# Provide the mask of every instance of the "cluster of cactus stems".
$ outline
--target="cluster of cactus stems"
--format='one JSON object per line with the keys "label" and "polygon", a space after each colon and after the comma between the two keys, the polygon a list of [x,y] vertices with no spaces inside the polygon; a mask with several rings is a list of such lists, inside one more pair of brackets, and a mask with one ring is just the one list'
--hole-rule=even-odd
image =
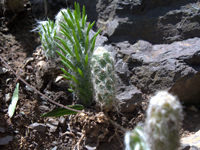
{"label": "cluster of cactus stems", "polygon": [[153,97],[150,100],[149,106],[147,110],[147,117],[143,128],[140,128],[140,132],[137,127],[135,128],[133,132],[127,132],[125,137],[126,149],[127,150],[147,150],[145,149],[154,150],[165,150],[163,149],[172,150],[177,150],[180,144],[179,128],[182,120],[183,119],[182,108],[181,104],[178,99],[174,96],[165,91],[160,91],[162,92],[159,92]]}
{"label": "cluster of cactus stems", "polygon": [[[73,92],[80,99],[82,104],[86,106],[90,105],[94,96],[99,103],[103,106],[111,106],[115,98],[115,90],[114,67],[114,63],[113,59],[108,51],[104,49],[103,50],[100,55],[93,54],[94,49],[97,35],[100,33],[100,29],[92,38],[89,38],[89,33],[93,26],[95,22],[91,24],[86,25],[87,17],[85,13],[85,9],[84,5],[81,14],[80,5],[75,3],[75,10],[71,11],[70,9],[63,9],[59,12],[55,18],[55,23],[49,20],[45,22],[43,22],[39,29],[41,40],[46,56],[50,58],[54,58],[55,52],[61,57],[61,61],[67,69],[61,68],[63,72],[66,79],[71,81],[71,88],[67,90]],[[95,81],[94,82],[93,77],[97,77]],[[101,80],[100,84],[97,80]],[[104,59],[99,59],[102,57]],[[95,91],[96,93],[92,92]]]}

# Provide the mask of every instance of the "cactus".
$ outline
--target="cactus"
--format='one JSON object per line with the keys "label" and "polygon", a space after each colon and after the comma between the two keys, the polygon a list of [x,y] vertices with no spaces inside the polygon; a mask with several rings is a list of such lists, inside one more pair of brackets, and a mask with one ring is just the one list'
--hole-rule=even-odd
{"label": "cactus", "polygon": [[93,88],[91,76],[91,60],[93,53],[94,48],[97,35],[100,33],[100,29],[90,40],[89,37],[89,33],[91,29],[95,22],[94,22],[86,27],[87,15],[85,15],[85,8],[83,5],[82,16],[81,15],[80,8],[79,4],[75,4],[75,9],[72,13],[69,9],[63,11],[62,9],[61,11],[62,15],[61,16],[59,12],[57,16],[56,17],[56,22],[57,26],[61,26],[60,30],[57,34],[56,38],[61,44],[57,42],[56,42],[58,47],[59,47],[62,52],[56,51],[62,59],[62,63],[68,68],[68,72],[63,68],[61,68],[65,75],[64,76],[66,79],[71,80],[71,89],[67,89],[70,91],[75,93],[74,94],[78,96],[78,98],[82,101],[80,102],[86,106],[87,106],[91,104],[93,96]]}
{"label": "cactus", "polygon": [[[180,142],[179,130],[180,124],[183,118],[182,111],[182,107],[178,99],[174,96],[165,91],[160,91],[162,92],[159,92],[153,97],[150,100],[149,106],[147,110],[147,116],[146,120],[144,124],[143,133],[145,138],[144,139],[146,144],[150,150],[163,150],[165,149],[170,150],[174,150],[178,149]],[[125,146],[129,148],[131,143],[130,143]],[[136,149],[133,145],[132,150]],[[133,137],[130,141],[133,141],[134,141]],[[141,150],[145,150],[147,149],[143,149]]]}
{"label": "cactus", "polygon": [[32,31],[38,30],[37,29],[39,30],[40,40],[41,40],[43,49],[46,57],[49,58],[53,58],[55,56],[55,52],[58,48],[55,42],[56,30],[56,28],[54,22],[48,19],[48,21],[42,21],[38,22],[39,24],[38,28]]}
{"label": "cactus", "polygon": [[95,22],[91,24],[89,23],[86,27],[87,16],[85,13],[85,8],[83,5],[82,14],[81,13],[79,4],[74,3],[75,9],[73,12],[69,9],[63,9],[59,12],[55,18],[55,24],[49,20],[45,22],[41,22],[40,24],[39,30],[43,47],[46,55],[48,57],[54,58],[56,53],[61,57],[61,61],[68,70],[61,68],[65,75],[63,75],[66,79],[71,81],[71,89],[67,89],[72,92],[77,96],[83,105],[87,106],[91,104],[93,96],[93,88],[91,76],[91,59],[92,57],[97,35],[100,33],[100,29],[92,38],[89,38],[89,33],[93,26]]}
{"label": "cactus", "polygon": [[133,132],[128,131],[125,135],[124,141],[126,146],[125,150],[151,150],[148,147],[148,146],[145,140],[145,135],[144,135],[142,126],[138,125],[134,128]]}
{"label": "cactus", "polygon": [[92,68],[93,82],[95,93],[95,98],[97,102],[101,105],[101,107],[107,111],[114,105],[115,105],[116,99],[116,92],[115,79],[114,60],[110,53],[105,49],[102,47],[98,47],[94,53],[93,55],[92,62],[93,70]]}

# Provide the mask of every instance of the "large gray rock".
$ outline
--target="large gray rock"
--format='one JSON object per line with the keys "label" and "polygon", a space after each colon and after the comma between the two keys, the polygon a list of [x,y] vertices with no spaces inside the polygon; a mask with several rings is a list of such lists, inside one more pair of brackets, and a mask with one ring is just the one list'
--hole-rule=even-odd
{"label": "large gray rock", "polygon": [[200,104],[200,71],[194,75],[195,74],[191,73],[178,79],[175,83],[170,89],[169,92],[170,92],[178,96],[181,101],[185,103],[183,104]]}
{"label": "large gray rock", "polygon": [[125,46],[121,43],[116,45],[119,49],[119,56],[118,60],[123,59],[124,63],[128,65],[128,69],[130,72],[130,79],[126,79],[144,93],[148,94],[155,92],[159,90],[167,90],[180,78],[187,75],[194,75],[200,68],[200,56],[198,55],[200,51],[200,38],[194,38],[190,39],[180,42],[175,42],[169,45],[165,44],[161,45],[153,45],[148,42],[140,40],[134,45]]}
{"label": "large gray rock", "polygon": [[119,106],[120,112],[133,112],[136,108],[136,107],[140,106],[140,105],[142,101],[142,94],[136,87],[132,86],[127,86],[124,91],[125,92],[122,92],[117,95],[117,99],[119,100]]}
{"label": "large gray rock", "polygon": [[[152,43],[170,43],[174,41],[197,37],[200,35],[200,27],[199,23],[200,19],[199,14],[200,4],[195,0],[167,0],[163,1],[159,0],[100,0],[97,1],[91,0],[84,1],[80,0],[76,0],[81,6],[85,4],[86,10],[87,15],[90,22],[97,21],[97,28],[101,28],[104,32],[104,35],[108,36],[110,41],[118,42],[122,41],[127,40],[131,42],[135,42],[136,40],[141,39],[146,40]],[[74,0],[67,0],[68,4],[73,6]]]}

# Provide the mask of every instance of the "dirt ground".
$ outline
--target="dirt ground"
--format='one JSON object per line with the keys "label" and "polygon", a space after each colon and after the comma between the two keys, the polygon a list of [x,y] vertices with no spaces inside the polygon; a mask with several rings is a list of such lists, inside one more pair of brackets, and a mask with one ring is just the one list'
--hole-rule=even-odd
{"label": "dirt ground", "polygon": [[[14,137],[11,143],[0,147],[0,149],[9,150],[15,150],[19,149],[24,150],[30,150],[57,149],[61,150],[74,149],[92,149],[97,146],[97,150],[120,150],[124,149],[123,141],[124,133],[113,126],[99,109],[95,107],[95,105],[85,109],[86,114],[79,114],[55,118],[46,118],[41,117],[42,114],[51,110],[57,107],[44,99],[39,95],[30,89],[22,82],[7,68],[5,72],[0,75],[0,127],[4,128],[6,132],[4,133],[0,133],[0,138],[10,135]],[[51,62],[45,58],[40,47],[40,40],[38,34],[30,31],[34,29],[36,21],[31,11],[27,10],[7,18],[3,17],[1,19],[0,32],[0,55],[6,62],[20,77],[50,98],[64,105],[69,105],[73,103],[71,94],[67,90],[67,86],[61,86],[54,82],[57,76],[61,74],[60,68],[54,65],[59,62]],[[145,113],[148,103],[146,96],[144,94],[144,101],[142,107],[138,108],[132,113],[123,114],[115,112],[109,112],[110,118],[125,128],[130,130],[135,127],[137,123],[144,121]],[[186,136],[200,129],[199,112],[192,111],[185,107],[185,118],[181,130],[182,136]],[[19,97],[18,104],[14,115],[12,119],[9,118],[7,112],[10,101],[17,82],[20,82]],[[30,128],[29,125],[36,122],[46,124],[52,119],[55,122],[59,122],[55,131],[52,132],[50,127],[47,127],[44,132],[39,132]],[[0,60],[0,67],[6,68],[6,65]]]}

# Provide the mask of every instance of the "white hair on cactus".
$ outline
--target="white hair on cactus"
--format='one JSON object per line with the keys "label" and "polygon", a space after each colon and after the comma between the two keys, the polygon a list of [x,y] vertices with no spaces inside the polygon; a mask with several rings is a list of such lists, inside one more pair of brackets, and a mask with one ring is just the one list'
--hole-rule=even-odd
{"label": "white hair on cactus", "polygon": [[147,110],[147,116],[144,128],[144,131],[146,135],[146,140],[152,150],[159,150],[164,149],[167,147],[168,150],[173,150],[178,149],[180,142],[179,130],[180,124],[183,118],[182,112],[182,108],[181,104],[178,99],[178,98],[170,94],[166,91],[162,91],[160,92],[159,92],[154,96],[150,99],[149,106]]}

